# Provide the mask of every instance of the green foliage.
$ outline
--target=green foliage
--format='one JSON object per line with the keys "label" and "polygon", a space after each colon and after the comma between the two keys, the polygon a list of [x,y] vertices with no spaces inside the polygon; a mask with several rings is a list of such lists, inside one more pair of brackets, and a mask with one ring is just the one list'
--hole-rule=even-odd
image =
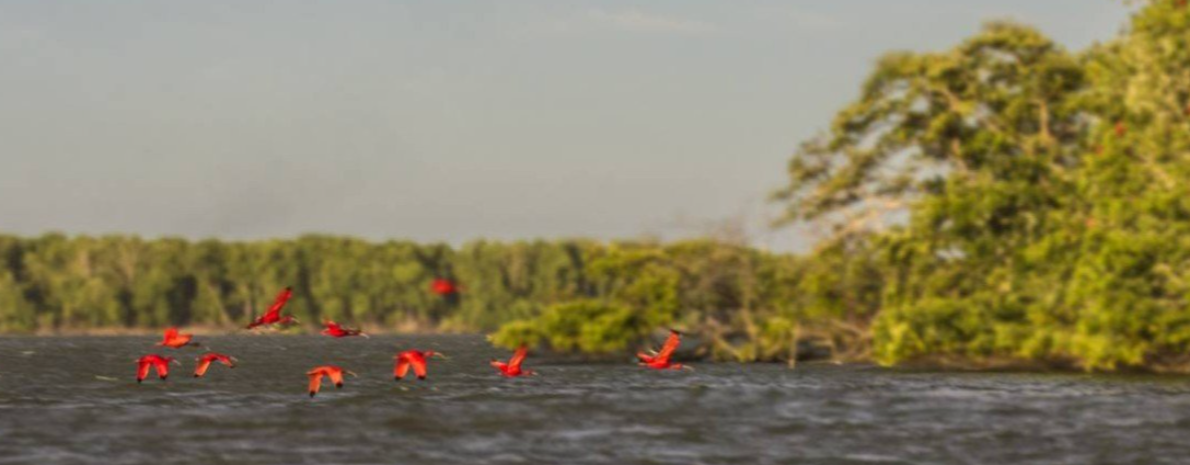
{"label": "green foliage", "polygon": [[[776,195],[788,205],[787,221],[827,221],[836,225],[837,241],[864,240],[881,259],[871,280],[882,284],[872,327],[874,358],[886,364],[921,358],[1009,359],[1076,362],[1088,369],[1113,369],[1123,366],[1185,369],[1190,340],[1187,285],[1190,274],[1190,59],[1190,10],[1175,0],[1153,0],[1136,13],[1126,35],[1080,54],[1067,53],[1032,28],[997,22],[950,51],[924,54],[894,53],[881,60],[858,101],[841,111],[829,133],[806,144],[790,165],[791,184]],[[887,219],[890,206],[908,219],[890,228],[873,228],[874,219]]]}
{"label": "green foliage", "polygon": [[656,315],[638,312],[627,306],[606,303],[594,300],[580,300],[551,306],[533,320],[511,322],[492,336],[493,343],[507,347],[514,347],[523,343],[537,344],[544,341],[553,350],[563,352],[577,352],[589,354],[606,354],[627,351],[631,344],[646,337],[656,325],[651,323],[658,319]]}

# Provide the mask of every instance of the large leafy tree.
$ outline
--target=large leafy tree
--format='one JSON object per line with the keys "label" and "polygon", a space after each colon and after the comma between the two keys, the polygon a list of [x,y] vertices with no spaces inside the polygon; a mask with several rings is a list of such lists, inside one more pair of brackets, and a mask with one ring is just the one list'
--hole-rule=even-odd
{"label": "large leafy tree", "polygon": [[[1032,28],[997,22],[949,52],[925,54],[897,53],[881,59],[858,100],[839,113],[829,133],[805,144],[790,164],[790,184],[776,196],[788,206],[786,221],[824,221],[835,225],[835,241],[863,240],[884,257],[880,310],[874,329],[876,358],[887,363],[922,357],[1007,358],[1072,361],[1091,369],[1109,369],[1124,365],[1175,365],[1190,347],[1186,293],[1187,174],[1188,102],[1190,91],[1187,9],[1179,0],[1157,0],[1138,11],[1126,36],[1081,54],[1069,54]],[[906,218],[894,227],[873,228],[874,220],[897,218],[889,206]]]}

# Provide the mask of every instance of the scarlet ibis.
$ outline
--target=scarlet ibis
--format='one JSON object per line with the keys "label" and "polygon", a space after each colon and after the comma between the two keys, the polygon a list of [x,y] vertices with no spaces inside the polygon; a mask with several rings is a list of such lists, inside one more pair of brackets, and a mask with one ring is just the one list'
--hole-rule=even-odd
{"label": "scarlet ibis", "polygon": [[456,283],[449,279],[443,278],[435,278],[431,284],[431,291],[440,296],[448,296],[456,293],[460,290]]}
{"label": "scarlet ibis", "polygon": [[360,336],[367,337],[369,336],[358,329],[346,328],[333,321],[328,320],[324,322],[325,329],[320,333],[332,337],[339,338],[353,336]]}
{"label": "scarlet ibis", "polygon": [[162,346],[177,349],[189,345],[196,346],[200,346],[202,345],[196,342],[192,342],[193,336],[192,334],[180,333],[176,327],[169,327],[164,332],[162,341],[156,344],[158,346]]}
{"label": "scarlet ibis", "polygon": [[537,374],[531,370],[524,370],[520,367],[527,356],[528,351],[526,345],[520,345],[507,363],[494,359],[489,363],[498,370],[504,377],[514,377]]}
{"label": "scarlet ibis", "polygon": [[340,367],[332,365],[317,366],[306,373],[309,379],[309,396],[313,397],[319,392],[321,384],[321,380],[323,376],[328,376],[337,389],[343,387],[343,374],[346,373],[356,377],[356,373],[345,370]]}
{"label": "scarlet ibis", "polygon": [[293,323],[297,323],[297,319],[290,315],[282,317],[279,313],[292,296],[292,287],[287,287],[277,295],[273,303],[266,312],[266,313],[257,318],[247,326],[247,329],[252,329],[261,326],[266,326],[276,324],[286,325]]}
{"label": "scarlet ibis", "polygon": [[194,375],[195,378],[203,377],[213,362],[217,361],[231,368],[235,368],[235,363],[237,360],[233,357],[218,353],[211,352],[203,355],[203,356],[196,359],[198,363],[195,370]]}
{"label": "scarlet ibis", "polygon": [[181,364],[172,357],[166,357],[156,354],[148,354],[136,360],[137,366],[137,381],[139,385],[147,376],[150,368],[153,367],[161,380],[166,380],[168,376],[169,366],[170,363]]}
{"label": "scarlet ibis", "polygon": [[426,377],[427,371],[427,359],[431,358],[435,356],[446,358],[446,356],[440,352],[430,351],[406,350],[394,356],[394,381],[399,381],[406,376],[410,367],[412,367],[418,379],[423,381]]}
{"label": "scarlet ibis", "polygon": [[670,334],[659,352],[651,354],[641,352],[637,353],[637,357],[640,361],[639,365],[654,369],[677,369],[690,368],[680,364],[671,362],[670,359],[680,344],[681,333],[675,330],[671,329]]}

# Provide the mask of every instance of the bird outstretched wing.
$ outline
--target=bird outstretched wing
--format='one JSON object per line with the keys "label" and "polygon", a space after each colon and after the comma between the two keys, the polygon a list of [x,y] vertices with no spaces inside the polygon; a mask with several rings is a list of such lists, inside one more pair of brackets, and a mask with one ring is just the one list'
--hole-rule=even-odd
{"label": "bird outstretched wing", "polygon": [[309,380],[308,391],[310,396],[312,397],[319,392],[321,384],[321,380],[323,375],[321,371],[312,371],[308,373]]}
{"label": "bird outstretched wing", "polygon": [[527,347],[524,345],[520,345],[511,358],[508,363],[508,366],[513,369],[519,368],[522,363],[527,356]]}
{"label": "bird outstretched wing", "polygon": [[153,361],[154,368],[155,368],[160,379],[164,379],[168,376],[169,366],[169,361],[160,358]]}
{"label": "bird outstretched wing", "polygon": [[207,357],[200,358],[195,370],[194,375],[196,377],[201,377],[205,375],[210,366],[212,362],[211,358]]}
{"label": "bird outstretched wing", "polygon": [[680,344],[681,333],[677,331],[671,330],[670,334],[659,352],[654,358],[654,360],[668,360],[676,350]]}
{"label": "bird outstretched wing", "polygon": [[146,378],[148,374],[150,368],[151,362],[143,358],[137,361],[138,366],[137,373],[137,380],[140,381]]}
{"label": "bird outstretched wing", "polygon": [[341,387],[343,384],[343,374],[341,370],[329,371],[328,375],[329,377],[336,387]]}
{"label": "bird outstretched wing", "polygon": [[427,369],[426,360],[421,357],[410,357],[410,363],[415,373],[418,378],[425,378],[427,373]]}
{"label": "bird outstretched wing", "polygon": [[280,312],[287,302],[292,296],[292,287],[287,287],[277,295],[273,303],[269,308],[265,314],[270,318],[279,317]]}
{"label": "bird outstretched wing", "polygon": [[398,360],[394,366],[394,378],[402,378],[408,373],[409,367],[409,362],[407,358],[399,355]]}

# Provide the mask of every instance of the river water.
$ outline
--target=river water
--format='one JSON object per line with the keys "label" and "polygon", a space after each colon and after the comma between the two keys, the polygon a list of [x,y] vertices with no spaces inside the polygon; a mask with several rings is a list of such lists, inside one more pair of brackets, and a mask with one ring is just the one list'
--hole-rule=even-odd
{"label": "river water", "polygon": [[[695,363],[696,372],[647,372],[627,360],[620,364],[575,363],[532,354],[525,366],[541,372],[536,378],[504,379],[486,364],[490,358],[509,356],[475,336],[398,336],[340,339],[311,336],[227,336],[201,338],[210,348],[239,357],[238,369],[214,365],[203,380],[190,377],[199,349],[154,349],[152,337],[0,337],[0,464],[517,464],[1190,464],[1190,378],[1059,374],[932,373],[855,366],[803,365],[792,371],[781,365]],[[392,381],[391,357],[399,348],[440,349],[452,358],[432,361],[428,380]],[[339,390],[327,386],[315,399],[308,398],[306,370],[319,364],[337,364],[360,374]],[[150,352],[179,355],[183,362],[164,383],[153,377],[137,385],[133,359]]]}

